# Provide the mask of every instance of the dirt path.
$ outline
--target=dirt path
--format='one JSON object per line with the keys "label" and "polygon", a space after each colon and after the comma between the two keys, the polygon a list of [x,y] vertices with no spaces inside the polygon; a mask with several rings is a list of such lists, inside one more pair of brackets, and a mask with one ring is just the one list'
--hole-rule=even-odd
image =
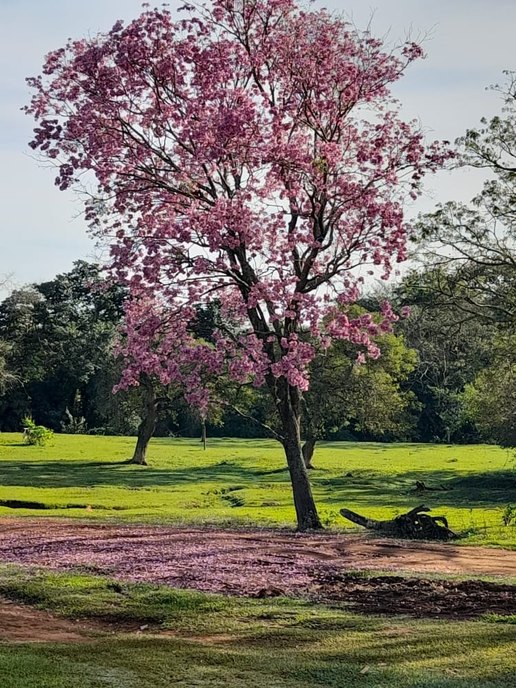
{"label": "dirt path", "polygon": [[[52,519],[0,519],[0,562],[42,566],[56,570],[78,569],[132,581],[146,581],[199,590],[263,597],[281,595],[303,596],[326,602],[344,602],[359,612],[461,619],[473,618],[487,613],[516,614],[516,586],[472,580],[462,581],[393,576],[356,577],[356,572],[362,570],[404,573],[460,574],[473,578],[483,575],[516,577],[516,552],[495,549],[464,547],[442,544],[374,540],[362,536],[327,534],[299,534],[268,530],[235,530],[94,524]],[[86,641],[103,625],[72,622],[23,606],[0,600],[0,641],[20,642],[29,641]]]}
{"label": "dirt path", "polygon": [[27,564],[34,564],[62,570],[78,567],[133,580],[145,580],[205,590],[254,593],[267,586],[276,586],[289,591],[304,587],[313,580],[314,572],[362,570],[377,570],[403,572],[462,574],[473,577],[481,575],[496,575],[516,578],[516,552],[482,547],[459,547],[447,544],[421,543],[368,539],[362,536],[327,534],[301,534],[261,530],[245,531],[157,526],[98,525],[51,519],[0,519],[0,561]]}

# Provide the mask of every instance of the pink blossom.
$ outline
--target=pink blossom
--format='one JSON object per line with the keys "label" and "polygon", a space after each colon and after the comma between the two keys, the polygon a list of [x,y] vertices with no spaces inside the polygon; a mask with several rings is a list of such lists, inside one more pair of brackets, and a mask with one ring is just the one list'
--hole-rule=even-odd
{"label": "pink blossom", "polygon": [[[426,147],[418,124],[402,120],[390,89],[409,63],[423,55],[419,45],[409,42],[397,55],[367,33],[361,35],[343,20],[324,11],[300,11],[293,0],[256,0],[242,4],[227,0],[215,0],[197,8],[186,3],[177,22],[167,8],[149,9],[127,25],[118,21],[109,33],[73,42],[47,56],[42,76],[28,80],[35,93],[26,111],[37,120],[32,147],[57,165],[56,183],[62,190],[77,186],[83,178],[95,191],[86,202],[85,213],[95,237],[110,244],[112,275],[129,290],[121,349],[127,366],[118,387],[137,384],[142,372],[182,385],[189,401],[205,412],[210,402],[209,380],[223,373],[238,381],[259,384],[281,378],[302,391],[308,389],[310,362],[335,339],[348,339],[373,358],[380,354],[371,337],[389,329],[398,316],[385,304],[380,324],[365,316],[353,319],[347,310],[360,296],[361,278],[353,278],[354,265],[377,264],[387,280],[395,263],[406,259],[407,230],[402,209],[406,200],[419,194],[424,175],[441,167],[451,153],[439,142]],[[198,305],[219,302],[223,321],[213,343],[197,341],[192,333]]]}

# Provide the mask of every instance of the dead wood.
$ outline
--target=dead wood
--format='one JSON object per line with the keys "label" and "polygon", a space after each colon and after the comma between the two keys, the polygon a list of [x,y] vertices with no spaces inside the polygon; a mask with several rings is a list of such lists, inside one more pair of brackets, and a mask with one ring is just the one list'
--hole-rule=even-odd
{"label": "dead wood", "polygon": [[449,491],[453,488],[442,485],[436,486],[431,486],[427,485],[424,481],[416,481],[415,486],[415,492],[420,493],[432,491]]}
{"label": "dead wood", "polygon": [[357,524],[386,536],[402,538],[446,541],[458,538],[458,535],[449,529],[447,519],[443,516],[429,516],[427,512],[432,510],[424,505],[420,505],[406,513],[398,516],[391,520],[381,521],[368,518],[344,508],[340,510],[341,516]]}

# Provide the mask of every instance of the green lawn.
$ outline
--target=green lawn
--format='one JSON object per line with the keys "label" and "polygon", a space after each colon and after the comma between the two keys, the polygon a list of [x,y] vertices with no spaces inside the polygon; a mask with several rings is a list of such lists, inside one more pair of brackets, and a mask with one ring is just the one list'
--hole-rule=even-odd
{"label": "green lawn", "polygon": [[[507,688],[514,683],[516,634],[514,625],[477,622],[443,622],[358,616],[338,607],[327,607],[293,599],[256,600],[228,598],[156,586],[132,584],[115,585],[107,579],[91,576],[24,571],[15,567],[0,568],[0,592],[71,618],[108,616],[152,625],[140,635],[105,632],[85,643],[53,645],[0,645],[0,685],[5,688],[164,688],[168,686],[246,688],[356,688]],[[163,631],[174,633],[164,638]]]}
{"label": "green lawn", "polygon": [[[99,617],[151,625],[142,634],[101,632],[83,644],[0,644],[0,687],[9,688],[163,688],[176,685],[188,688],[318,688],[507,688],[514,684],[516,627],[510,623],[460,622],[371,617],[353,614],[341,606],[330,607],[292,599],[259,600],[216,596],[158,586],[114,583],[105,578],[0,567],[0,593],[73,619]],[[205,453],[197,440],[154,439],[149,452],[150,467],[145,468],[124,464],[133,447],[133,438],[56,435],[52,444],[44,448],[23,446],[20,434],[1,434],[0,439],[0,499],[40,502],[46,509],[12,509],[0,506],[0,516],[62,516],[198,523],[294,524],[290,489],[280,446],[271,441],[212,440]],[[502,526],[502,507],[515,502],[515,466],[510,455],[492,446],[451,447],[432,445],[325,443],[318,449],[312,479],[321,514],[327,525],[344,528],[349,525],[337,515],[341,505],[378,517],[387,517],[423,501],[449,517],[452,527],[467,534],[463,542],[516,546],[516,526]],[[445,485],[453,489],[420,497],[411,493],[416,480]]]}
{"label": "green lawn", "polygon": [[[273,441],[224,439],[210,440],[206,452],[196,439],[154,439],[149,450],[150,467],[129,466],[123,462],[132,454],[134,438],[56,435],[50,445],[44,448],[23,446],[20,434],[3,433],[0,437],[0,500],[19,500],[39,502],[47,506],[45,510],[0,508],[0,515],[39,515],[198,523],[202,522],[268,525],[293,525],[294,517],[289,482],[280,445]],[[516,505],[516,475],[514,457],[506,451],[490,445],[456,446],[412,444],[321,443],[315,456],[316,469],[311,473],[315,494],[324,524],[336,528],[351,527],[337,512],[343,506],[377,518],[387,518],[423,502],[448,517],[451,527],[465,534],[464,543],[497,544],[516,548],[516,526],[503,526],[502,509],[509,504]],[[431,485],[446,485],[450,491],[429,493],[422,497],[412,493],[417,479]]]}

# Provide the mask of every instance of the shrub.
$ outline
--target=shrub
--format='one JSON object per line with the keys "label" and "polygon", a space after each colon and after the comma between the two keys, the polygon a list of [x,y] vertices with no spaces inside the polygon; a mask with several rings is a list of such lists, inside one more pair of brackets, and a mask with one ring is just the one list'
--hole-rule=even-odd
{"label": "shrub", "polygon": [[65,410],[66,421],[61,422],[61,432],[69,434],[87,434],[87,424],[85,418],[82,416],[74,416],[67,407]]}
{"label": "shrub", "polygon": [[512,524],[516,524],[516,507],[508,504],[505,507],[502,512],[502,521],[505,526],[508,526]]}
{"label": "shrub", "polygon": [[53,436],[53,431],[41,425],[37,425],[31,418],[27,417],[23,419],[23,423],[24,430],[23,434],[24,442],[29,445],[44,446]]}

